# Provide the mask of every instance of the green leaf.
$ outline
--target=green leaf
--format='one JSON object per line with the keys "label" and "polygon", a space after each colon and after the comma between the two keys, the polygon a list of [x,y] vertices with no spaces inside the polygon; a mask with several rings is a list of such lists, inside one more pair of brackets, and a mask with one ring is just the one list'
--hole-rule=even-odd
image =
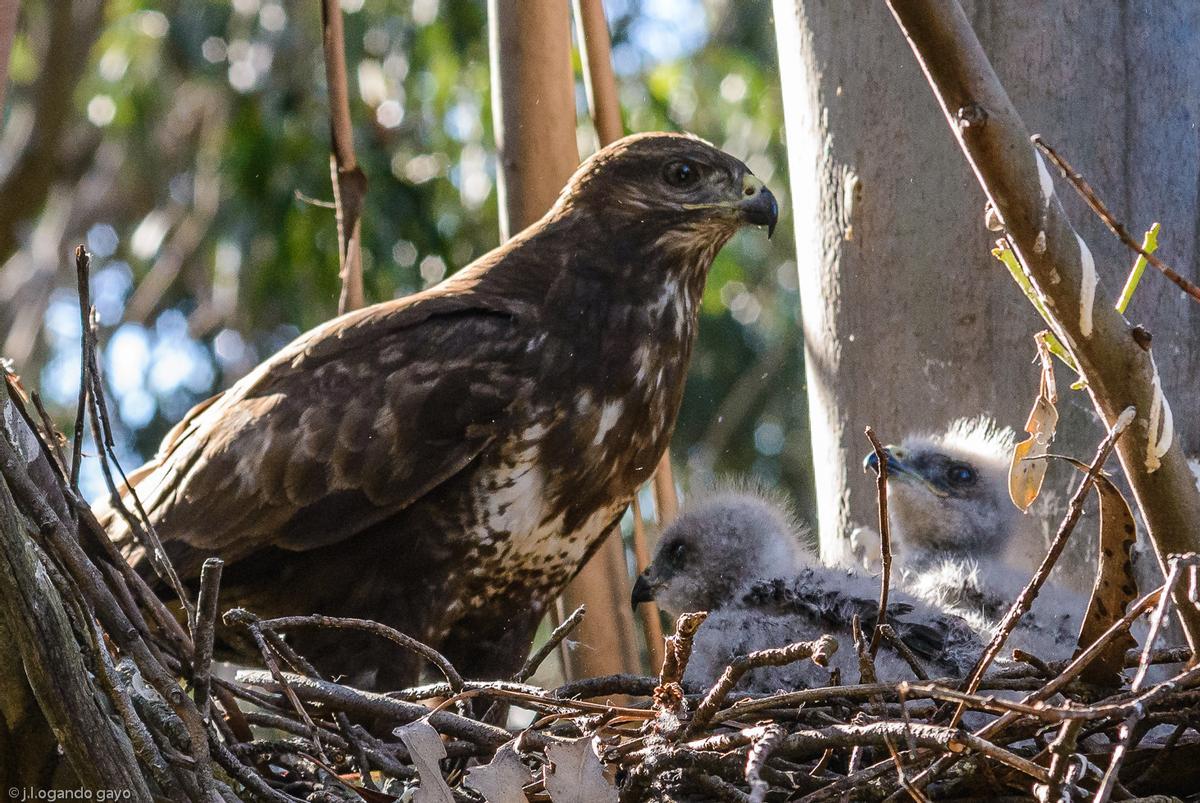
{"label": "green leaf", "polygon": [[[1144,254],[1139,254],[1133,266],[1119,297],[1115,309],[1123,315],[1140,281],[1148,262]],[[1142,250],[1147,253],[1153,253],[1157,248],[1157,238],[1161,225],[1156,221],[1145,234],[1142,244]]]}

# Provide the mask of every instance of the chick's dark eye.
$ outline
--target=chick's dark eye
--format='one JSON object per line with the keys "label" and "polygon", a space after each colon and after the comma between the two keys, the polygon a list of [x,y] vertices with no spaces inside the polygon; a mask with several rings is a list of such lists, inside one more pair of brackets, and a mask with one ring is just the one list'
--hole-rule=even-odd
{"label": "chick's dark eye", "polygon": [[976,480],[976,473],[970,466],[963,464],[953,464],[946,471],[946,478],[949,483],[956,486],[967,486],[973,484]]}
{"label": "chick's dark eye", "polygon": [[683,557],[687,551],[687,547],[685,543],[681,541],[677,541],[668,545],[666,551],[667,556],[673,560],[677,560]]}
{"label": "chick's dark eye", "polygon": [[669,185],[676,187],[687,187],[695,184],[700,176],[700,170],[694,163],[687,161],[675,161],[668,164],[664,169],[664,178]]}

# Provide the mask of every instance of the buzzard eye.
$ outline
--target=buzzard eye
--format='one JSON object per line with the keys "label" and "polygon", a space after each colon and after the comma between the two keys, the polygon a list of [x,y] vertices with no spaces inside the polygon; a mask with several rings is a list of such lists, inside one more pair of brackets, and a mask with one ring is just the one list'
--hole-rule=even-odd
{"label": "buzzard eye", "polygon": [[676,187],[688,187],[693,185],[700,179],[700,170],[694,163],[687,161],[676,161],[668,164],[664,170],[664,178],[669,185]]}
{"label": "buzzard eye", "polygon": [[952,485],[961,487],[972,485],[976,480],[976,473],[971,467],[965,464],[953,464],[946,471],[946,479]]}

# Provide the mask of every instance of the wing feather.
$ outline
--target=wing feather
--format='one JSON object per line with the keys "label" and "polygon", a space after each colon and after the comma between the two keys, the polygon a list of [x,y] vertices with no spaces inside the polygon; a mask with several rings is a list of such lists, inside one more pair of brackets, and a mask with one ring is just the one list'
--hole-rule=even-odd
{"label": "wing feather", "polygon": [[[218,554],[232,562],[267,546],[303,551],[341,541],[399,511],[466,468],[500,433],[513,400],[526,387],[520,365],[524,349],[515,333],[519,325],[512,311],[469,306],[463,298],[433,297],[417,312],[400,304],[369,308],[303,335],[232,388],[198,405],[171,431],[155,459],[131,475],[133,484],[165,544],[189,555]],[[128,542],[128,534],[104,502],[96,509],[118,540]]]}

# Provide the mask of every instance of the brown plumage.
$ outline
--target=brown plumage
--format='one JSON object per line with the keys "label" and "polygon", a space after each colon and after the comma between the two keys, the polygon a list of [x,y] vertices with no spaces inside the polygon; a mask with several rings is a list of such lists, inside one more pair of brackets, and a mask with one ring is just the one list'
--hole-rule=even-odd
{"label": "brown plumage", "polygon": [[[505,676],[518,666],[545,608],[615,525],[635,490],[648,477],[667,444],[678,411],[706,274],[717,252],[742,224],[775,224],[776,201],[744,164],[696,138],[653,133],[621,139],[583,163],[545,218],[434,288],[347,314],[303,334],[224,393],[197,406],[167,435],[157,456],[130,478],[185,582],[195,580],[204,559],[215,554],[226,561],[221,606],[243,605],[264,616],[317,612],[379,620],[441,649],[465,676]],[[296,634],[296,645],[323,670],[367,686],[393,687],[415,681],[422,666],[388,642],[316,631]],[[99,510],[134,563],[147,562],[110,508]]]}

